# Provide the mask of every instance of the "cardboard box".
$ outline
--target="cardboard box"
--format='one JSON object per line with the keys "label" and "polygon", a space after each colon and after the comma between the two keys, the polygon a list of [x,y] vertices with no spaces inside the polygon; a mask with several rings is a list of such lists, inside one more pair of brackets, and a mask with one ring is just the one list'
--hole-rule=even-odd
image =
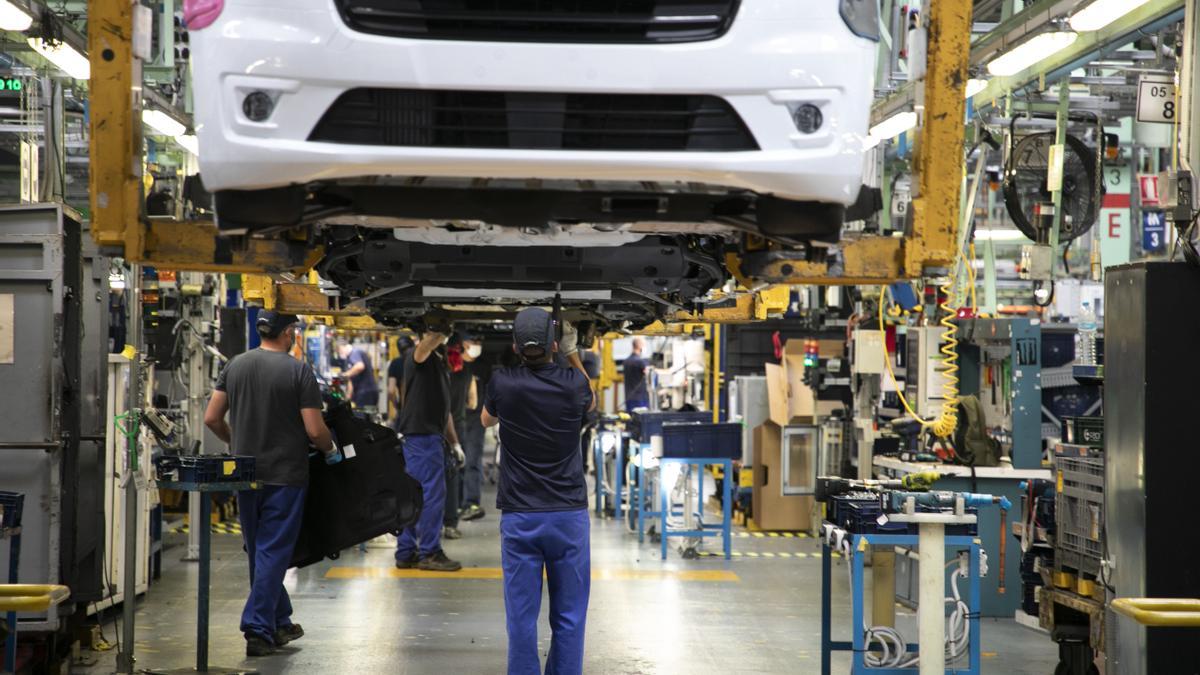
{"label": "cardboard box", "polygon": [[[841,407],[838,401],[819,401],[813,391],[804,381],[804,340],[788,340],[784,347],[782,363],[778,365],[767,363],[766,368],[770,420],[780,427],[790,424],[809,424]],[[822,358],[836,358],[842,356],[844,344],[836,340],[821,340],[819,348]]]}
{"label": "cardboard box", "polygon": [[754,429],[754,456],[752,498],[753,520],[759,529],[771,531],[811,531],[812,523],[811,513],[814,506],[814,498],[810,496],[784,495],[782,491],[783,478],[782,439],[781,427],[773,422],[767,422]]}

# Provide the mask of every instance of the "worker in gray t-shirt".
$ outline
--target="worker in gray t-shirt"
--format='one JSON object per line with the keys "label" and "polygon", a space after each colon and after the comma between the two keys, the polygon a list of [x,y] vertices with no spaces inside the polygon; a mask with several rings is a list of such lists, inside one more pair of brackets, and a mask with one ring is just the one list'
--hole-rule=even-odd
{"label": "worker in gray t-shirt", "polygon": [[255,322],[262,346],[233,358],[220,374],[205,415],[205,424],[237,454],[256,457],[256,478],[262,489],[238,492],[239,516],[250,567],[251,589],[241,620],[241,629],[247,641],[247,656],[262,656],[303,635],[303,628],[291,621],[292,607],[282,583],[300,532],[308,479],[308,453],[310,444],[325,454],[327,462],[341,461],[322,415],[322,397],[311,367],[288,354],[296,335],[297,316],[262,310]]}

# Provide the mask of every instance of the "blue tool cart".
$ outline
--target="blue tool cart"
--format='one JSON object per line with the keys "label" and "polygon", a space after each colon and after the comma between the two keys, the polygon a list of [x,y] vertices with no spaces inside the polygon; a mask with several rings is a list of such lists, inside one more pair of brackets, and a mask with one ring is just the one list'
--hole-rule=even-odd
{"label": "blue tool cart", "polygon": [[[722,520],[720,524],[705,523],[703,518],[704,490],[704,469],[709,466],[723,466],[726,476],[732,476],[733,460],[728,458],[687,458],[665,457],[660,460],[660,480],[659,484],[660,508],[658,515],[660,520],[661,548],[662,559],[666,561],[669,538],[674,537],[700,538],[718,536],[723,537],[725,559],[729,560],[732,556],[731,526],[732,522],[731,503],[731,481],[723,480]],[[672,488],[663,477],[667,475],[667,467],[672,465],[682,465],[682,470],[695,469],[697,480],[697,506],[695,514],[697,519],[696,529],[686,529],[678,530],[669,528],[668,521],[671,515],[683,516],[683,511],[671,503],[670,493]]]}
{"label": "blue tool cart", "polygon": [[[831,675],[832,651],[849,651],[853,653],[851,671],[852,675],[898,675],[918,673],[919,667],[872,667],[867,664],[868,652],[867,633],[864,628],[867,614],[864,598],[865,591],[864,558],[869,555],[871,546],[892,546],[917,547],[918,534],[848,534],[850,554],[850,588],[852,596],[851,641],[836,641],[832,639],[832,577],[831,548],[827,541],[822,544],[821,675]],[[968,557],[967,627],[968,637],[965,667],[947,662],[946,674],[980,675],[980,596],[981,546],[979,540],[973,536],[949,535],[944,538],[947,549],[965,549]],[[910,654],[919,654],[917,644],[905,643],[905,651]]]}

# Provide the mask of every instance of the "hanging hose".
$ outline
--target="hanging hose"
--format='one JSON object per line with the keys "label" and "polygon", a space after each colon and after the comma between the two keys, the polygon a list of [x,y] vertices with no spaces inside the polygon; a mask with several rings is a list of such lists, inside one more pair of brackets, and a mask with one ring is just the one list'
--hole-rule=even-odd
{"label": "hanging hose", "polygon": [[958,357],[955,320],[957,313],[955,306],[958,293],[954,281],[956,275],[950,275],[940,288],[944,298],[939,306],[943,313],[939,324],[945,328],[941,336],[942,345],[939,351],[943,354],[941,372],[944,376],[941,413],[937,419],[927,420],[919,416],[906,399],[894,373],[887,347],[884,320],[887,286],[881,287],[879,299],[879,328],[886,369],[902,405],[909,415],[931,431],[937,438],[949,438],[957,428],[959,397]]}

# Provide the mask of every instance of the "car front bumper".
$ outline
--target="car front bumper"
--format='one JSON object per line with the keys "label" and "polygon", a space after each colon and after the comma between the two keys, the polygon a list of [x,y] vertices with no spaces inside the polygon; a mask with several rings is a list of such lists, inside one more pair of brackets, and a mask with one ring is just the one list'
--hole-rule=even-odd
{"label": "car front bumper", "polygon": [[[368,35],[347,29],[330,0],[230,0],[215,23],[192,34],[196,120],[202,173],[208,190],[253,189],[378,176],[427,176],[605,181],[695,182],[807,201],[853,203],[861,183],[863,149],[871,100],[875,44],[850,34],[832,1],[744,0],[730,31],[714,41],[678,44],[551,44],[415,40]],[[345,145],[306,140],[324,113],[343,92],[357,87],[630,94],[706,94],[724,97],[743,120],[760,147],[759,151],[703,152],[532,150]],[[241,109],[244,97],[253,91],[267,92],[275,101],[274,113],[264,122],[250,121]],[[821,108],[824,124],[813,134],[797,131],[789,107],[808,102]]]}

